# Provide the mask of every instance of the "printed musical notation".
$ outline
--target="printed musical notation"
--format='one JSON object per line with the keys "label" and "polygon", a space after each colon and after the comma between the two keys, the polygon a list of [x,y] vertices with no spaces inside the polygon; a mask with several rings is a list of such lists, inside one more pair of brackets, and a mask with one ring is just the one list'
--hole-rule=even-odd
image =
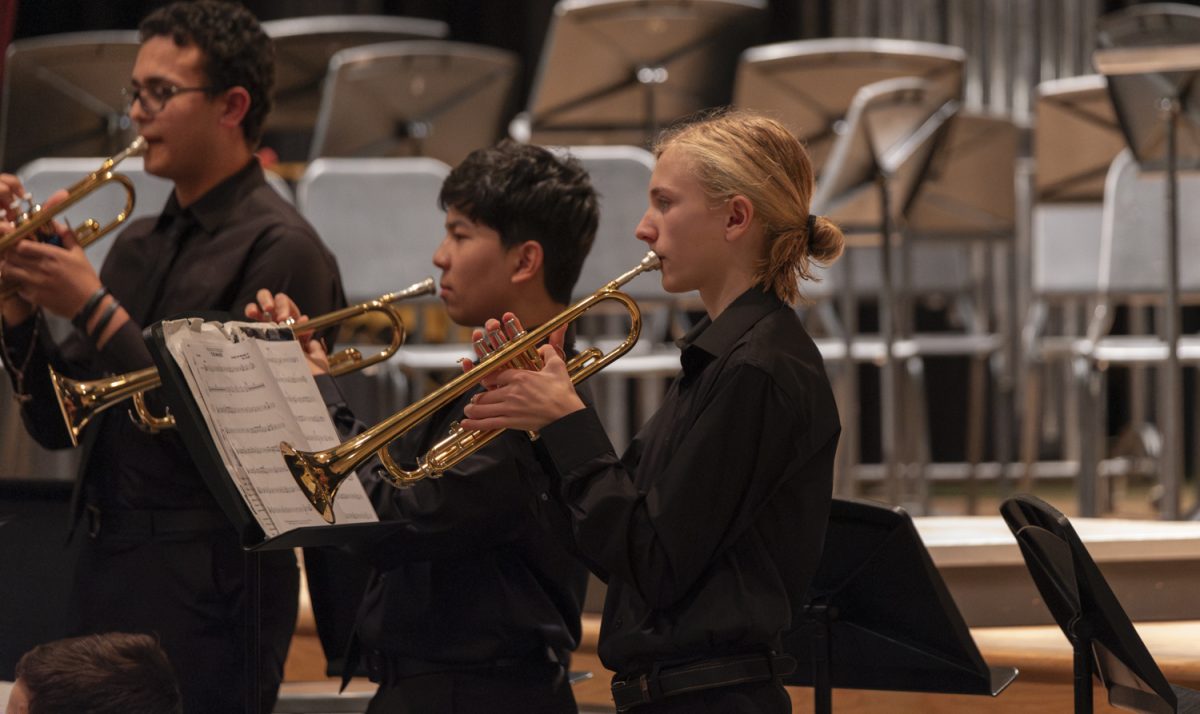
{"label": "printed musical notation", "polygon": [[[327,525],[298,488],[283,459],[279,446],[284,441],[301,450],[318,450],[334,446],[340,441],[298,343],[286,332],[249,323],[203,323],[196,319],[163,323],[168,347],[180,366],[229,475],[268,538],[298,527]],[[337,524],[378,520],[357,478],[347,479],[340,488],[335,506]]]}

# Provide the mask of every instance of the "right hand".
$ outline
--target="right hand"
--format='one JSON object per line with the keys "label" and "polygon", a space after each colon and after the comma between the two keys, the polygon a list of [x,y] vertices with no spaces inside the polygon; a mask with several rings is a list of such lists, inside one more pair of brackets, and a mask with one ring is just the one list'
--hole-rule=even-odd
{"label": "right hand", "polygon": [[[284,323],[291,318],[296,326],[308,321],[308,316],[302,314],[292,299],[283,292],[272,294],[268,289],[260,289],[256,295],[257,302],[247,303],[244,311],[247,318],[261,322]],[[321,342],[313,338],[313,331],[296,331],[296,336],[308,361],[311,373],[315,376],[329,373],[328,354]]]}

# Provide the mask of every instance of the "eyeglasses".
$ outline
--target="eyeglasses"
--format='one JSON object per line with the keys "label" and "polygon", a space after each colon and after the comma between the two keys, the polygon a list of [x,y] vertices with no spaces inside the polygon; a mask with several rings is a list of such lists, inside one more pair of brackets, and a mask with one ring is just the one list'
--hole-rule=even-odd
{"label": "eyeglasses", "polygon": [[135,84],[122,89],[127,113],[131,109],[134,101],[139,102],[144,111],[152,116],[164,110],[168,101],[179,94],[194,92],[208,92],[213,90],[212,86],[198,87],[181,87],[171,84],[153,84],[143,87]]}

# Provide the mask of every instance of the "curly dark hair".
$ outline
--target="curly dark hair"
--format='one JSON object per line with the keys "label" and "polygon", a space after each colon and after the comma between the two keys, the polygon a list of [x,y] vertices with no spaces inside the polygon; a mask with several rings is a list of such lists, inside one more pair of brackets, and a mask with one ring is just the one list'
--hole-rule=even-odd
{"label": "curly dark hair", "polygon": [[145,634],[106,633],[56,641],[37,646],[21,657],[16,666],[15,674],[29,692],[30,714],[71,714],[82,712],[93,714],[181,714],[182,700],[173,670],[165,654],[155,639]]}
{"label": "curly dark hair", "polygon": [[196,0],[172,3],[153,12],[142,21],[139,27],[141,41],[160,36],[171,37],[178,47],[196,46],[203,52],[205,60],[204,70],[211,88],[208,93],[211,97],[237,85],[246,89],[250,97],[250,106],[241,125],[248,143],[255,148],[261,138],[264,122],[271,108],[275,74],[275,58],[273,44],[252,13],[239,3],[216,0]]}
{"label": "curly dark hair", "polygon": [[551,298],[563,304],[567,303],[595,237],[599,219],[598,200],[587,173],[577,161],[570,157],[560,158],[544,148],[504,140],[495,146],[474,151],[451,172],[444,182],[439,195],[439,205],[444,210],[451,206],[473,220],[497,231],[504,246],[508,248],[532,239],[543,246],[545,287]]}

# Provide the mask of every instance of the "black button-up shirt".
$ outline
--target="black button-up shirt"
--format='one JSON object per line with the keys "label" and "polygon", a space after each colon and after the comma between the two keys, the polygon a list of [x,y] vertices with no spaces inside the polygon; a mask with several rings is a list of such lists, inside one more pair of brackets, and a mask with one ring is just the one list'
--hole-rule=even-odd
{"label": "black button-up shirt", "polygon": [[[153,365],[138,319],[146,325],[183,312],[226,311],[238,318],[260,288],[286,292],[311,316],[344,306],[345,301],[336,261],[308,223],[265,180],[261,167],[254,159],[245,168],[223,181],[186,209],[181,209],[172,193],[160,217],[136,220],[118,236],[105,261],[99,277],[132,317],[101,350],[94,349],[91,339],[76,332],[56,347],[44,325],[29,361],[24,386],[34,398],[24,403],[23,418],[30,433],[45,447],[62,448],[70,443],[49,382],[47,364],[72,378],[87,379],[132,371]],[[106,508],[137,509],[217,508],[177,434],[173,430],[151,435],[136,428],[120,405],[104,413],[85,429],[83,475],[87,498]],[[5,331],[8,364],[20,365],[30,345],[34,320]],[[180,213],[187,214],[183,235],[168,238],[168,233]]]}
{"label": "black button-up shirt", "polygon": [[678,663],[734,653],[780,648],[781,632],[788,629],[818,564],[830,508],[834,456],[841,425],[820,354],[792,309],[768,293],[752,287],[712,321],[705,317],[681,342],[682,373],[672,385],[661,408],[641,430],[622,459],[616,456],[593,409],[580,410],[544,428],[539,442],[560,476],[558,489],[578,549],[608,585],[598,653],[606,667],[623,674],[650,668],[655,663]]}
{"label": "black button-up shirt", "polygon": [[[357,631],[361,646],[393,657],[427,663],[432,669],[484,666],[502,660],[546,661],[548,647],[563,656],[577,647],[580,637],[580,618],[587,581],[587,568],[556,539],[549,536],[536,504],[549,494],[530,494],[530,482],[547,480],[526,433],[510,430],[435,480],[428,479],[399,490],[381,475],[374,460],[358,472],[381,519],[406,523],[406,529],[383,540],[366,554],[378,570],[367,588],[359,613]],[[476,389],[442,408],[434,416],[390,445],[390,452],[401,466],[410,470],[434,443],[445,437]]]}

